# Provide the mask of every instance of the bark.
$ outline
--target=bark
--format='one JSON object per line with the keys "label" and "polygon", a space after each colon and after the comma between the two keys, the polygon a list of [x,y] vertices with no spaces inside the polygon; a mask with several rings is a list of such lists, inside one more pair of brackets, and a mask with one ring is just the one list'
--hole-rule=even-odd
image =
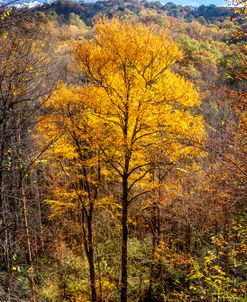
{"label": "bark", "polygon": [[154,237],[153,235],[152,242],[152,257],[150,270],[149,285],[148,291],[147,295],[148,301],[151,300],[153,287],[154,276],[155,266],[155,262],[154,264],[155,259],[156,243],[155,235]]}
{"label": "bark", "polygon": [[[92,302],[96,302],[97,300],[96,283],[95,276],[94,255],[93,237],[92,224],[92,215],[89,214],[89,215],[85,213],[85,209],[86,208],[82,209],[82,227],[83,237],[84,247],[89,267],[90,280],[91,296],[91,300]],[[85,215],[86,217],[86,222],[85,219]]]}
{"label": "bark", "polygon": [[[151,301],[154,282],[157,278],[157,274],[156,273],[157,269],[157,265],[158,263],[158,268],[160,271],[159,260],[157,264],[157,260],[156,253],[160,240],[160,236],[161,234],[160,227],[160,213],[158,205],[156,201],[153,206],[151,214],[153,227],[152,228],[153,232],[152,233],[152,260],[150,270],[150,275],[148,292],[147,296],[149,301],[150,299]],[[161,287],[162,285],[162,281],[160,278],[159,283]],[[159,275],[161,279],[162,277],[159,271]]]}
{"label": "bark", "polygon": [[95,276],[94,257],[94,253],[93,242],[92,223],[92,218],[93,217],[89,216],[88,221],[88,248],[89,246],[88,253],[88,259],[90,274],[90,278],[91,294],[92,302],[96,302],[97,300],[96,285],[95,280]]}
{"label": "bark", "polygon": [[24,185],[23,179],[21,180],[20,189],[20,200],[22,201],[24,220],[24,226],[26,238],[27,258],[27,263],[29,267],[28,270],[28,277],[30,292],[30,302],[35,302],[37,301],[36,294],[34,278],[33,273],[32,253],[31,246],[31,239],[29,230],[28,219],[28,214],[27,203]]}
{"label": "bark", "polygon": [[128,250],[127,246],[128,234],[127,220],[128,216],[128,177],[126,173],[123,177],[123,188],[122,209],[122,250],[121,263],[121,267],[122,271],[121,272],[121,302],[127,302],[127,287],[128,271],[127,267],[128,261],[127,254],[128,256]]}
{"label": "bark", "polygon": [[6,274],[5,285],[6,283],[7,301],[10,302],[11,300],[11,279],[12,275],[11,268],[11,264],[9,235],[9,223],[8,219],[9,211],[6,198],[5,192],[6,188],[5,189],[6,184],[4,180],[7,179],[6,174],[4,171],[4,165],[3,165],[5,158],[5,138],[6,124],[2,123],[0,130],[1,139],[0,152],[0,231],[1,239],[0,237],[2,248],[2,252],[3,258],[1,259],[4,264],[7,273]]}

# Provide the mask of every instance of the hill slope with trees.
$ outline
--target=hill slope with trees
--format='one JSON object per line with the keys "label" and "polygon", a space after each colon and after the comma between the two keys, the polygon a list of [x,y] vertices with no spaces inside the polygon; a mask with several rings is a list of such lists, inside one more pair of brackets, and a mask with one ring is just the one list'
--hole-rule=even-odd
{"label": "hill slope with trees", "polygon": [[246,43],[246,9],[222,8],[214,6],[184,7],[169,3],[118,0],[90,2],[59,1],[32,8],[15,8],[8,4],[0,7],[0,281],[0,301],[65,302],[125,302],[129,301],[150,302],[178,301],[185,302],[225,302],[246,301],[247,284],[246,259],[247,184]]}

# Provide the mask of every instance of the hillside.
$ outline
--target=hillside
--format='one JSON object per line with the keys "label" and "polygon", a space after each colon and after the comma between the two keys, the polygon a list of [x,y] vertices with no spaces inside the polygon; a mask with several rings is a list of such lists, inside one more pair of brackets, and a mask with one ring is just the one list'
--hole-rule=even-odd
{"label": "hillside", "polygon": [[160,15],[166,15],[191,21],[200,17],[201,23],[206,21],[211,23],[224,21],[228,17],[232,17],[234,14],[234,9],[229,7],[218,7],[212,4],[208,6],[202,5],[198,7],[177,5],[171,2],[164,4],[158,1],[154,2],[146,1],[129,1],[117,0],[115,1],[107,1],[85,2],[61,1],[54,2],[44,7],[47,10],[55,11],[59,15],[63,15],[66,19],[69,13],[75,13],[81,17],[86,23],[90,24],[92,18],[99,14],[103,14],[110,17],[113,15],[126,15],[131,14],[138,15],[145,11],[155,12]]}
{"label": "hillside", "polygon": [[176,5],[171,3],[125,0],[85,2],[59,1],[28,7],[5,5],[0,6],[0,280],[0,302],[175,302],[246,302],[247,282],[246,265],[247,199],[247,114],[246,33],[247,21],[244,9],[201,5],[197,7]]}

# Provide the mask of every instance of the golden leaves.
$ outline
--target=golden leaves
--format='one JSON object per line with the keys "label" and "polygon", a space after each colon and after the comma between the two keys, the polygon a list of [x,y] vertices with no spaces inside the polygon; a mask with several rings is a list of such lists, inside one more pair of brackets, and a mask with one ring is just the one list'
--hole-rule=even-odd
{"label": "golden leaves", "polygon": [[[170,68],[174,62],[182,57],[181,53],[178,47],[169,37],[167,32],[156,27],[125,21],[102,19],[95,24],[96,34],[91,40],[82,40],[74,44],[74,63],[86,79],[85,83],[81,86],[66,85],[59,83],[58,88],[46,105],[49,112],[40,125],[39,130],[45,142],[52,141],[51,147],[47,150],[47,154],[57,169],[62,165],[62,169],[68,179],[68,184],[62,189],[67,190],[73,186],[78,195],[80,182],[88,181],[92,185],[97,185],[95,166],[100,162],[102,180],[119,182],[123,173],[128,172],[130,191],[134,186],[143,191],[152,189],[149,172],[151,167],[164,160],[175,161],[181,157],[191,157],[196,155],[198,151],[194,144],[202,144],[205,136],[203,118],[193,112],[193,108],[200,104],[198,92],[191,83],[174,73]],[[115,203],[107,197],[97,203],[102,205],[106,202]],[[88,171],[86,180],[80,166]]]}

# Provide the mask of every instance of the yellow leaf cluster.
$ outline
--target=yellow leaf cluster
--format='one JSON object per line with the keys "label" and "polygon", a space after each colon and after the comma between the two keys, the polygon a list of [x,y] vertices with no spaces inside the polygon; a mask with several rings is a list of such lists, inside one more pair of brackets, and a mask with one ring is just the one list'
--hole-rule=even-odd
{"label": "yellow leaf cluster", "polygon": [[[175,161],[179,158],[193,156],[199,152],[197,146],[203,144],[205,136],[203,117],[195,113],[194,108],[200,104],[198,92],[192,84],[173,72],[171,68],[174,63],[182,58],[182,54],[175,42],[170,39],[167,31],[152,25],[146,26],[142,24],[125,21],[102,19],[95,24],[96,33],[92,39],[79,41],[74,46],[74,62],[85,78],[85,84],[80,86],[67,86],[60,83],[57,90],[50,99],[46,106],[49,113],[39,124],[39,133],[43,144],[48,144],[46,155],[57,168],[62,165],[62,170],[69,177],[70,181],[64,189],[71,187],[71,181],[75,189],[80,180],[86,181],[79,167],[90,170],[87,181],[92,184],[97,184],[94,170],[100,160],[102,175],[108,180],[118,181],[124,173],[128,173],[129,183],[135,184],[142,178],[148,188],[148,170],[152,164],[163,161]],[[63,195],[60,199],[71,200],[72,196]],[[105,207],[103,198],[98,204]]]}

